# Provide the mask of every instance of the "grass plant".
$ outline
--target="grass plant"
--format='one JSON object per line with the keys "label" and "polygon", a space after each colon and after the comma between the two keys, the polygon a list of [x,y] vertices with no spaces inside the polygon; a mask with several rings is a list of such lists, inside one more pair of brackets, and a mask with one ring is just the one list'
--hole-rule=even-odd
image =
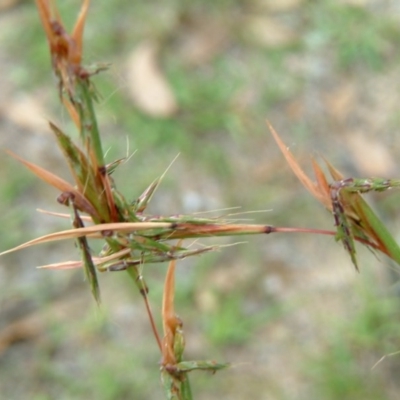
{"label": "grass plant", "polygon": [[[51,270],[83,268],[96,302],[101,303],[99,273],[108,271],[127,274],[142,295],[155,341],[161,353],[161,375],[166,397],[170,399],[192,399],[188,374],[197,370],[215,372],[227,368],[230,364],[211,360],[187,360],[184,356],[185,341],[182,328],[182,322],[175,313],[175,269],[177,260],[223,249],[224,245],[202,244],[200,240],[219,237],[283,233],[330,235],[344,247],[356,269],[359,269],[355,243],[359,242],[373,251],[381,252],[400,265],[400,249],[390,233],[363,199],[363,193],[374,191],[380,192],[400,185],[399,180],[371,178],[362,179],[346,178],[327,162],[331,178],[326,176],[319,165],[313,160],[315,181],[307,176],[272,126],[267,124],[288,164],[300,181],[331,215],[336,230],[290,227],[276,227],[271,225],[242,223],[236,215],[230,214],[212,217],[189,214],[153,215],[146,210],[151,200],[156,197],[163,176],[152,181],[133,201],[122,191],[115,176],[126,160],[122,158],[107,163],[98,122],[99,95],[94,83],[94,77],[101,74],[107,66],[100,64],[88,67],[83,65],[83,32],[90,2],[85,0],[71,34],[67,32],[60,13],[48,1],[36,0],[37,6],[50,48],[51,65],[57,77],[57,91],[61,103],[79,135],[67,133],[66,129],[50,121],[50,127],[63,154],[73,179],[72,183],[41,167],[14,154],[9,153],[40,178],[59,191],[58,202],[68,207],[69,213],[56,215],[71,220],[73,228],[41,236],[2,254],[32,246],[62,240],[75,240],[81,254],[81,259],[48,264],[42,267]],[[232,122],[226,100],[231,89],[226,84],[216,87],[210,82],[201,83],[199,103],[187,104],[187,110],[191,115],[182,122],[151,122],[143,115],[135,115],[135,126],[143,128],[139,134],[154,135],[155,139],[147,146],[158,146],[161,141],[172,148],[177,142],[184,149],[190,149],[191,144],[185,132],[190,129],[196,136],[196,129],[213,131]],[[240,308],[241,301],[234,296],[221,311],[223,315],[214,322],[211,335],[216,343],[227,342],[234,344],[247,341],[253,325],[259,325],[256,319],[247,319],[245,324],[235,327],[235,322],[243,317]],[[163,292],[162,320],[164,333],[159,333],[148,299],[148,287],[144,279],[145,267],[169,261]],[[128,385],[108,385],[108,373],[100,369],[92,373],[101,375],[108,391],[102,398],[130,397]],[[216,113],[197,115],[198,104],[212,102],[216,101]],[[222,175],[231,173],[219,163],[220,152],[216,150],[214,164],[219,166]],[[101,241],[101,254],[93,254],[91,240]],[[174,140],[165,139],[175,130]],[[225,327],[232,324],[232,330],[227,334]],[[276,93],[277,98],[284,97],[286,93]],[[160,135],[161,130],[168,132],[165,138]],[[347,351],[339,349],[337,354],[342,355]],[[341,395],[340,385],[333,383]],[[350,393],[347,385],[342,393]],[[183,103],[186,96],[181,92]]]}

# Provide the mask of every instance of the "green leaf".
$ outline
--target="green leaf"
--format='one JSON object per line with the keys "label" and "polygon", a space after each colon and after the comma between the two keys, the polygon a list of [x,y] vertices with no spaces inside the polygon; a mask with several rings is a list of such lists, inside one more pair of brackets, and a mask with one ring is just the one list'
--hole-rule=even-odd
{"label": "green leaf", "polygon": [[363,225],[367,225],[364,229],[369,231],[371,235],[373,235],[379,246],[379,250],[381,251],[391,258],[398,264],[400,265],[400,248],[390,232],[365,201],[361,198],[353,205],[356,209],[358,214],[363,222]]}
{"label": "green leaf", "polygon": [[50,126],[55,136],[68,164],[77,186],[80,192],[87,198],[104,220],[108,221],[109,213],[107,204],[103,194],[104,190],[102,182],[99,178],[97,171],[94,171],[87,157],[73,142],[70,137],[61,131],[57,126],[50,122]]}
{"label": "green leaf", "polygon": [[208,360],[210,361],[184,361],[176,364],[176,368],[178,372],[187,372],[195,370],[203,370],[213,372],[224,369],[230,367],[230,363],[217,363],[216,361],[212,361]]}

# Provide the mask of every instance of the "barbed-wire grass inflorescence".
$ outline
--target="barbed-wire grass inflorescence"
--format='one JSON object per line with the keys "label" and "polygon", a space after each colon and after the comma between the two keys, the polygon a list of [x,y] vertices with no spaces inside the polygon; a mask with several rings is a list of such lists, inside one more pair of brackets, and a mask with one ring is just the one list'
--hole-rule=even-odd
{"label": "barbed-wire grass inflorescence", "polygon": [[[45,235],[1,254],[56,240],[75,240],[81,253],[81,260],[66,261],[42,266],[53,269],[83,268],[95,299],[100,304],[100,290],[96,273],[106,271],[126,271],[142,294],[153,332],[162,355],[161,372],[167,399],[188,399],[192,397],[187,373],[193,370],[206,370],[214,372],[229,365],[212,361],[185,361],[183,357],[184,339],[181,319],[176,316],[174,302],[176,260],[220,249],[217,245],[184,246],[184,239],[257,234],[284,233],[308,233],[332,235],[343,244],[357,270],[355,241],[381,252],[400,264],[400,249],[385,227],[360,195],[371,190],[380,191],[399,186],[400,181],[380,179],[345,179],[334,167],[327,163],[333,182],[329,184],[328,180],[317,163],[313,160],[316,182],[308,178],[269,122],[269,128],[283,154],[294,173],[315,198],[332,214],[335,230],[278,227],[262,224],[239,224],[228,216],[212,218],[200,218],[194,215],[155,216],[146,214],[146,208],[160,183],[161,178],[151,183],[136,200],[128,201],[118,189],[111,174],[124,160],[120,159],[106,165],[95,109],[98,94],[90,77],[104,70],[104,64],[88,68],[82,65],[84,27],[89,8],[89,0],[84,0],[74,28],[70,35],[66,30],[53,1],[35,0],[49,45],[53,70],[58,79],[58,93],[61,101],[79,132],[80,144],[75,143],[70,136],[52,122],[48,123],[69,167],[74,183],[70,183],[43,168],[9,153],[44,181],[59,190],[58,202],[70,208],[69,214],[56,214],[61,217],[71,217],[72,229]],[[165,283],[162,312],[163,328],[163,338],[159,335],[147,297],[148,287],[143,277],[143,264],[170,261]],[[103,241],[102,253],[94,255],[87,242],[94,239]]]}

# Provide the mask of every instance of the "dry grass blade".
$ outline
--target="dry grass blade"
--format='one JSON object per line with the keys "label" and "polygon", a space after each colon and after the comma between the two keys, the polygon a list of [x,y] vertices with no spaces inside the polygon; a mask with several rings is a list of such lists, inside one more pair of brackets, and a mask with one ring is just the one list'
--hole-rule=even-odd
{"label": "dry grass blade", "polygon": [[72,33],[71,37],[75,40],[77,49],[81,49],[80,50],[79,54],[78,52],[79,58],[75,60],[71,60],[77,64],[80,64],[82,54],[83,42],[82,42],[85,23],[86,17],[90,2],[90,0],[84,0],[82,6]]}
{"label": "dry grass blade", "polygon": [[176,317],[174,307],[175,281],[175,274],[176,260],[172,260],[170,261],[165,280],[162,308],[162,315],[164,336],[162,352],[163,354],[163,358],[162,362],[164,366],[168,364],[174,365],[177,361],[174,353],[174,337],[177,326],[181,325],[181,321]]}
{"label": "dry grass blade", "polygon": [[58,232],[46,235],[32,240],[1,253],[0,256],[35,245],[41,244],[54,241],[79,238],[79,237],[86,236],[90,238],[104,238],[103,232],[107,233],[112,232],[128,233],[138,231],[161,228],[170,228],[174,225],[170,223],[154,222],[145,222],[141,223],[113,223],[99,224],[94,226],[77,228]]}
{"label": "dry grass blade", "polygon": [[45,182],[61,191],[63,193],[67,192],[72,193],[75,197],[75,202],[77,206],[80,210],[83,210],[93,216],[97,216],[97,212],[93,207],[81,193],[72,185],[66,181],[56,175],[45,169],[25,160],[8,150],[7,149],[7,153],[19,161],[23,164],[36,175]]}
{"label": "dry grass blade", "polygon": [[[59,218],[70,219],[71,217],[71,215],[66,213],[62,213],[54,212],[46,210],[40,209],[36,209],[36,211],[47,215],[59,217]],[[93,221],[91,217],[89,216],[81,216],[82,221],[91,222]]]}
{"label": "dry grass blade", "polygon": [[[78,260],[70,260],[72,261],[67,261],[39,266],[36,268],[43,269],[60,270],[69,269],[82,268],[83,264],[82,260],[76,261]],[[128,248],[114,253],[109,256],[103,257],[92,257],[92,260],[95,265],[101,265],[128,255],[132,250]]]}
{"label": "dry grass blade", "polygon": [[[320,187],[322,171],[318,170],[317,179],[318,177],[318,183],[313,182],[305,173],[301,168],[296,160],[293,155],[285,144],[283,143],[278,134],[272,126],[269,121],[266,121],[268,127],[274,138],[285,158],[291,169],[301,182],[314,197],[322,203],[323,203],[326,208],[331,209],[330,198],[326,196],[326,186]],[[314,169],[316,168],[316,164],[314,164]]]}

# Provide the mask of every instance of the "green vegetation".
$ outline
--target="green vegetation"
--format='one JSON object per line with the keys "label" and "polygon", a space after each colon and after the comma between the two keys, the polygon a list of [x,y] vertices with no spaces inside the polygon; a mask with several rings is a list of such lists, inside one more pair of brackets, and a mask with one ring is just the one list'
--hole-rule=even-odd
{"label": "green vegetation", "polygon": [[[351,173],[359,167],[348,160],[346,136],[324,102],[330,86],[347,79],[358,88],[362,102],[365,83],[397,70],[396,48],[400,33],[390,12],[376,12],[363,7],[346,6],[335,1],[305,2],[295,9],[277,13],[259,10],[257,2],[230,1],[202,2],[141,2],[121,1],[92,2],[85,38],[88,61],[112,61],[111,70],[94,79],[102,97],[98,111],[108,162],[126,156],[128,141],[130,161],[117,169],[114,177],[130,201],[140,195],[149,183],[161,175],[179,152],[180,156],[170,169],[150,207],[154,214],[200,211],[240,205],[242,211],[273,209],[271,213],[236,216],[279,225],[317,226],[327,216],[296,183],[263,124],[266,116],[279,126],[294,153],[318,151]],[[394,399],[393,371],[398,369],[400,356],[387,358],[372,371],[371,367],[384,355],[400,350],[400,330],[398,320],[398,300],[391,285],[399,279],[390,275],[385,265],[360,262],[361,275],[385,269],[387,282],[364,280],[356,284],[349,278],[343,289],[329,294],[339,299],[337,307],[322,319],[328,334],[316,338],[323,349],[315,356],[315,349],[303,346],[299,336],[309,329],[307,322],[295,320],[298,314],[314,315],[311,303],[320,303],[321,287],[312,283],[311,265],[328,273],[334,268],[338,276],[352,266],[331,239],[302,236],[255,239],[260,250],[255,257],[243,244],[236,247],[234,259],[225,260],[224,252],[178,263],[177,311],[184,321],[189,355],[231,361],[238,365],[217,377],[199,374],[200,385],[195,383],[195,397],[263,398],[263,394],[274,393],[279,400],[292,398],[286,390],[286,375],[304,391],[299,398],[348,399]],[[100,276],[105,302],[102,312],[86,306],[71,308],[68,314],[57,318],[58,304],[53,305],[54,286],[35,294],[26,272],[36,265],[26,250],[18,265],[8,265],[7,259],[1,260],[8,284],[1,287],[5,304],[41,303],[49,290],[46,316],[37,311],[44,324],[36,337],[7,350],[0,361],[0,391],[10,399],[126,399],[133,391],[137,399],[163,398],[157,370],[160,355],[155,351],[138,295],[122,277]],[[31,2],[23,2],[1,18],[8,19],[0,44],[8,54],[7,76],[15,93],[31,93],[64,123],[67,117],[61,112],[49,83],[50,61],[36,9]],[[2,251],[47,230],[28,211],[37,208],[37,199],[53,210],[52,196],[33,178],[11,159],[1,165],[0,202],[2,213],[0,232]],[[127,93],[124,72],[127,57],[138,44],[149,38],[160,43],[159,63],[180,107],[178,112],[165,119],[151,117],[132,104]],[[288,45],[266,46],[248,36],[248,18],[261,14],[293,27],[297,38]],[[210,23],[222,27],[225,43],[196,63],[191,64],[181,42],[195,29],[204,30]],[[82,304],[92,304],[87,292],[59,282],[81,280],[80,272],[34,272],[38,275],[51,274],[51,284],[82,297]],[[162,297],[163,266],[147,266],[146,277],[151,283],[150,300],[158,316]],[[297,345],[293,365],[287,365],[273,382],[270,360],[287,359],[291,341]],[[60,12],[69,26],[74,22],[77,1],[60,1]],[[389,230],[395,231],[398,211],[386,196],[387,209],[379,207],[389,221]],[[398,160],[398,149],[389,145],[396,137],[383,138],[378,124],[374,132]],[[24,143],[19,138],[5,142],[16,153]],[[62,250],[51,248],[51,261],[60,261]],[[203,292],[213,292],[212,305],[204,305]],[[34,153],[29,160],[47,167],[48,159],[36,159]],[[227,291],[225,282],[238,282],[236,287]],[[371,121],[357,115],[363,128]],[[356,305],[349,311],[346,302],[349,297]],[[266,344],[271,346],[263,357],[259,353]],[[250,388],[243,389],[241,382],[251,380]],[[245,306],[260,303],[256,310]],[[66,229],[69,222],[56,222]],[[79,254],[71,245],[68,252]],[[65,131],[74,129],[65,122]],[[16,387],[23,374],[24,383]],[[43,254],[39,262],[47,262]]]}

